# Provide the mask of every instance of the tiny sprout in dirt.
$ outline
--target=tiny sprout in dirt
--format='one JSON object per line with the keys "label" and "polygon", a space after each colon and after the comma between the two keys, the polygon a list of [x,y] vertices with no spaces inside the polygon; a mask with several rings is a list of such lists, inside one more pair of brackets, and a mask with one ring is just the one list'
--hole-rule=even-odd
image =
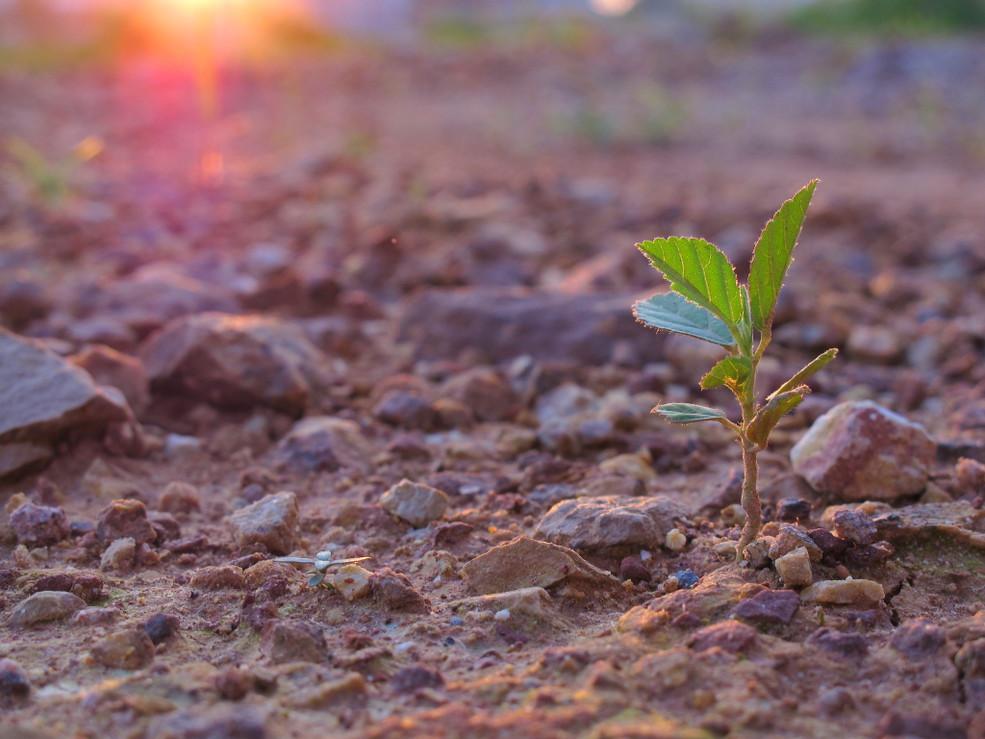
{"label": "tiny sprout in dirt", "polygon": [[757,537],[762,525],[761,504],[757,488],[757,454],[766,448],[771,432],[780,419],[802,402],[811,389],[804,383],[837,355],[837,349],[826,350],[762,400],[756,390],[757,368],[771,340],[775,306],[817,181],[813,180],[783,205],[767,223],[757,241],[750,266],[748,285],[741,285],[727,256],[714,245],[700,238],[669,237],[652,239],[636,245],[670,284],[671,292],[658,294],[634,304],[633,312],[638,321],[652,328],[683,334],[724,347],[728,353],[699,380],[701,389],[726,388],[734,394],[741,409],[741,421],[733,423],[722,410],[690,403],[671,403],[658,406],[653,410],[671,422],[686,424],[707,421],[717,422],[732,431],[741,447],[744,471],[741,502],[747,518],[735,553],[742,560],[747,546]]}
{"label": "tiny sprout in dirt", "polygon": [[371,558],[367,556],[334,560],[331,551],[319,551],[314,558],[290,556],[275,558],[276,562],[295,564],[309,564],[313,568],[309,575],[308,584],[313,587],[321,585],[326,576],[326,572],[330,568],[347,564],[361,562]]}

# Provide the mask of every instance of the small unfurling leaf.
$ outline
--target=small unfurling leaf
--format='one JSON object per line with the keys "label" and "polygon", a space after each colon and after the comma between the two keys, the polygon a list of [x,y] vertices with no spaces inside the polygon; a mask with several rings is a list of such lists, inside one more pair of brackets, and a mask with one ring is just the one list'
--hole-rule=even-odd
{"label": "small unfurling leaf", "polygon": [[759,410],[750,422],[746,430],[746,437],[761,447],[765,447],[772,429],[784,415],[799,405],[810,392],[810,388],[804,384],[794,389],[774,396]]}
{"label": "small unfurling leaf", "polygon": [[748,380],[751,372],[751,362],[747,357],[739,356],[727,356],[714,365],[702,378],[700,382],[700,388],[706,390],[724,386],[735,391],[739,390]]}
{"label": "small unfurling leaf", "polygon": [[705,421],[728,421],[725,413],[720,410],[700,405],[685,403],[670,403],[655,407],[653,411],[668,420],[675,423],[686,424]]}

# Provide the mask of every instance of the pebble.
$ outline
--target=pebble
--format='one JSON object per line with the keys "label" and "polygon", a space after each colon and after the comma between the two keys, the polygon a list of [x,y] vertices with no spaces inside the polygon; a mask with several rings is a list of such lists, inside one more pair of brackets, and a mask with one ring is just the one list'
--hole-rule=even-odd
{"label": "pebble", "polygon": [[242,700],[253,689],[253,679],[249,673],[236,667],[227,667],[216,674],[213,681],[216,691],[224,700],[235,701]]}
{"label": "pebble", "polygon": [[191,575],[190,584],[193,588],[210,591],[230,589],[241,590],[245,588],[245,580],[242,568],[231,565],[221,565],[219,566],[209,566],[201,568]]}
{"label": "pebble", "polygon": [[287,490],[266,496],[257,502],[233,512],[227,519],[240,546],[244,548],[259,545],[275,555],[288,555],[293,550],[296,539],[299,519],[299,510],[295,494]]}
{"label": "pebble", "polygon": [[332,576],[332,586],[349,602],[368,596],[371,590],[371,572],[356,564],[352,563],[339,567]]}
{"label": "pebble", "polygon": [[811,513],[811,505],[807,500],[800,498],[784,498],[777,503],[777,517],[780,521],[792,523],[796,523],[809,520]]}
{"label": "pebble", "polygon": [[312,622],[298,620],[274,619],[267,623],[261,639],[261,648],[263,652],[272,663],[277,664],[292,662],[326,662],[330,656],[321,626]]}
{"label": "pebble", "polygon": [[112,623],[116,620],[119,614],[116,609],[107,607],[89,607],[78,611],[71,617],[71,623],[82,626],[87,626],[102,625]]}
{"label": "pebble", "polygon": [[870,401],[853,401],[839,404],[816,420],[809,430],[791,450],[790,455],[794,471],[806,479],[814,490],[846,500],[890,500],[918,493],[927,485],[930,468],[936,458],[936,444],[923,427]]}
{"label": "pebble", "polygon": [[40,591],[30,596],[15,607],[10,619],[10,623],[15,626],[28,626],[36,624],[64,619],[85,607],[87,603],[79,597],[71,593],[62,591]]}
{"label": "pebble", "polygon": [[9,516],[9,523],[15,534],[18,542],[32,548],[42,546],[48,546],[56,544],[69,536],[70,532],[69,522],[63,510],[58,507],[41,506],[28,502],[15,509]]}
{"label": "pebble", "polygon": [[694,587],[698,584],[700,577],[693,571],[688,569],[677,570],[672,576],[677,580],[678,587],[685,589],[690,589]]}
{"label": "pebble", "polygon": [[11,700],[23,700],[29,696],[31,689],[31,685],[26,673],[18,663],[10,659],[0,658],[0,698]]}
{"label": "pebble", "polygon": [[494,615],[494,619],[500,622],[504,622],[510,619],[511,614],[509,609],[502,609],[495,612]]}
{"label": "pebble", "polygon": [[812,562],[819,562],[822,558],[823,554],[821,550],[805,530],[792,524],[782,524],[769,550],[769,557],[775,560],[799,548],[805,548]]}
{"label": "pebble", "polygon": [[426,527],[429,523],[442,517],[448,506],[448,498],[442,491],[427,485],[404,479],[386,491],[380,501],[381,506],[391,514],[417,528]]}
{"label": "pebble", "polygon": [[815,583],[801,592],[801,599],[806,602],[815,602],[823,604],[844,605],[876,604],[884,600],[885,594],[883,586],[877,582],[865,579],[852,579],[850,580],[823,580]]}
{"label": "pebble", "polygon": [[127,572],[133,568],[136,552],[136,541],[130,537],[125,537],[114,540],[103,553],[100,559],[100,569],[107,571]]}
{"label": "pebble", "polygon": [[721,521],[724,526],[728,526],[743,525],[746,519],[746,514],[741,505],[733,503],[721,509],[720,514]]}
{"label": "pebble", "polygon": [[177,633],[179,626],[179,621],[177,617],[173,615],[164,613],[157,613],[147,619],[143,624],[143,630],[155,645],[162,643]]}
{"label": "pebble", "polygon": [[877,538],[878,530],[872,519],[868,515],[858,510],[842,509],[836,511],[833,516],[834,534],[839,538],[850,542],[858,546],[866,546],[873,543]]}
{"label": "pebble", "polygon": [[188,514],[197,511],[201,508],[201,501],[199,493],[196,487],[185,482],[173,481],[165,487],[158,501],[158,509],[169,513]]}
{"label": "pebble", "polygon": [[372,596],[380,605],[388,610],[410,612],[425,613],[430,611],[430,604],[413,586],[408,577],[389,568],[384,568],[372,575],[370,581]]}
{"label": "pebble", "polygon": [[693,634],[688,640],[688,647],[697,652],[701,652],[716,648],[732,654],[742,653],[749,650],[756,642],[758,638],[758,632],[753,628],[736,620],[727,620],[704,627]]}
{"label": "pebble", "polygon": [[146,508],[140,500],[126,498],[114,500],[100,512],[96,527],[96,534],[99,540],[106,544],[122,538],[130,538],[138,545],[144,543],[155,542],[157,535],[148,517]]}
{"label": "pebble", "polygon": [[785,586],[793,588],[809,586],[813,581],[813,575],[810,562],[810,557],[805,547],[799,547],[774,560],[774,566]]}
{"label": "pebble", "polygon": [[687,543],[686,535],[677,528],[672,528],[667,534],[665,538],[664,545],[667,549],[674,552],[678,552],[683,550]]}
{"label": "pebble", "polygon": [[768,625],[785,625],[790,623],[799,608],[801,601],[797,593],[791,590],[775,590],[765,589],[740,602],[733,611],[733,616],[759,624]]}
{"label": "pebble", "polygon": [[155,653],[154,645],[150,638],[143,629],[138,627],[126,629],[112,633],[96,644],[92,651],[93,658],[100,664],[109,668],[132,670],[136,670],[148,665],[153,661]]}

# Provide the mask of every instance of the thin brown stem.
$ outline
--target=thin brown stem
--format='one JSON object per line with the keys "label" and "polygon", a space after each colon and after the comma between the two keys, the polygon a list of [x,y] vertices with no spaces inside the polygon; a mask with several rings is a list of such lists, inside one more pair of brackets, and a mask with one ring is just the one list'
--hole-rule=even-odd
{"label": "thin brown stem", "polygon": [[756,539],[762,526],[762,514],[761,503],[757,488],[758,468],[758,448],[754,445],[747,441],[742,441],[742,455],[744,471],[744,477],[741,498],[741,505],[746,514],[746,518],[740,539],[736,548],[737,560],[743,560],[746,547]]}

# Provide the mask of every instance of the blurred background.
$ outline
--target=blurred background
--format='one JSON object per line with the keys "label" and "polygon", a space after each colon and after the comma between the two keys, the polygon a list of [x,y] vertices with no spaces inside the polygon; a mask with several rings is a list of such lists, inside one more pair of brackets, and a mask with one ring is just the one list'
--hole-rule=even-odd
{"label": "blurred background", "polygon": [[[778,341],[797,353],[839,344],[861,364],[844,381],[863,384],[898,406],[919,406],[943,377],[973,384],[982,379],[983,169],[985,162],[985,3],[975,0],[271,0],[4,0],[0,4],[0,266],[7,277],[0,300],[3,323],[21,332],[70,342],[96,341],[129,351],[167,318],[200,310],[219,295],[238,309],[313,316],[355,293],[384,313],[426,289],[505,287],[584,294],[642,292],[657,283],[631,246],[641,238],[670,233],[701,233],[744,264],[763,220],[810,177],[822,179],[793,281],[800,289],[781,315]],[[342,355],[358,355],[367,337],[351,327],[319,340]]]}

